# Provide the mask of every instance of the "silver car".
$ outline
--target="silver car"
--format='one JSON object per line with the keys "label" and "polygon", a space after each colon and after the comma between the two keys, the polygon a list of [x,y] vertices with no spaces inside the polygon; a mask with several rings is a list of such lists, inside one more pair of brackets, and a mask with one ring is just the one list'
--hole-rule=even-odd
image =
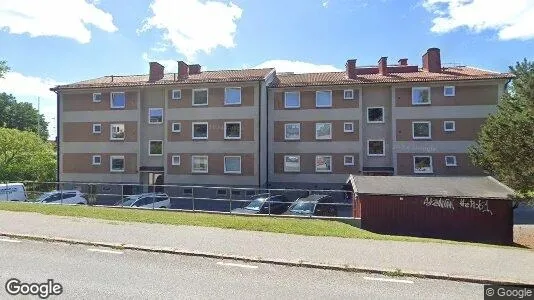
{"label": "silver car", "polygon": [[143,193],[145,194],[132,195],[124,197],[122,200],[116,203],[116,206],[134,207],[143,208],[162,208],[160,209],[170,208],[170,199],[167,194],[163,193]]}
{"label": "silver car", "polygon": [[57,191],[53,191],[45,193],[38,198],[37,202],[45,204],[88,204],[84,194],[77,190],[63,190],[59,191],[55,190]]}

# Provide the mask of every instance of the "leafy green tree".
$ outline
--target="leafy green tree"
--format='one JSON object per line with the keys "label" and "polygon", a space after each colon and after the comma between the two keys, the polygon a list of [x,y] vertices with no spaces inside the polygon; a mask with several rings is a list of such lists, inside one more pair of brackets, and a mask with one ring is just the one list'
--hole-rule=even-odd
{"label": "leafy green tree", "polygon": [[17,102],[15,97],[12,95],[4,93],[0,93],[0,127],[12,128],[37,133],[43,139],[47,139],[49,134],[48,131],[48,124],[43,115],[38,113],[38,112],[30,103],[24,102]]}
{"label": "leafy green tree", "polygon": [[34,133],[26,131],[21,131],[16,129],[0,128],[0,181],[54,181],[56,173],[56,154],[51,144],[44,140]]}
{"label": "leafy green tree", "polygon": [[0,61],[0,78],[4,78],[4,74],[8,72],[6,71],[9,71],[9,67],[7,65],[6,61]]}
{"label": "leafy green tree", "polygon": [[475,145],[468,150],[474,164],[482,168],[519,192],[519,196],[530,200],[534,199],[534,62],[530,62],[525,59],[521,62],[517,62],[515,66],[510,68],[511,73],[516,76],[511,82],[509,91],[503,95],[496,113],[490,116],[483,125],[479,134]]}

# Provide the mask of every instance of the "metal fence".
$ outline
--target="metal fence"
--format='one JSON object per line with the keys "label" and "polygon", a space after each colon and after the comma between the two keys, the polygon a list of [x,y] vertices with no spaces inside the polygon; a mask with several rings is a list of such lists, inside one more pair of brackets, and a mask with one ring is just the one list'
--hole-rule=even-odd
{"label": "metal fence", "polygon": [[[72,204],[170,210],[215,212],[235,214],[278,215],[291,215],[313,217],[353,218],[353,196],[352,191],[345,190],[289,189],[276,189],[245,187],[215,186],[169,185],[149,185],[121,183],[91,183],[69,182],[20,182],[24,185],[25,201],[52,204]],[[0,200],[15,200],[13,183],[0,183]],[[7,191],[2,197],[2,191]]]}

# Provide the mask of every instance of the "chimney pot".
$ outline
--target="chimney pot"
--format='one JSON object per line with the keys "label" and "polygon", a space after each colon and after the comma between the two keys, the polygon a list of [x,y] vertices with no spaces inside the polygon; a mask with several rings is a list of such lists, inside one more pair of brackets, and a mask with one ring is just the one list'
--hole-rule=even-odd
{"label": "chimney pot", "polygon": [[160,64],[157,62],[150,62],[149,65],[149,81],[156,81],[162,79],[164,75],[164,66]]}
{"label": "chimney pot", "polygon": [[408,59],[406,58],[400,58],[398,62],[400,66],[407,66],[408,64]]}
{"label": "chimney pot", "polygon": [[378,62],[378,66],[379,74],[383,75],[387,75],[388,74],[387,65],[387,57],[381,57]]}
{"label": "chimney pot", "polygon": [[189,65],[189,73],[190,75],[195,74],[200,74],[201,72],[201,65],[197,64],[191,64],[193,65]]}
{"label": "chimney pot", "polygon": [[441,72],[441,66],[440,49],[438,48],[429,48],[422,58],[423,62],[423,70],[430,72],[439,73]]}
{"label": "chimney pot", "polygon": [[189,66],[183,61],[178,61],[178,75],[179,79],[187,79],[189,74]]}
{"label": "chimney pot", "polygon": [[356,79],[356,64],[357,60],[355,59],[348,59],[346,63],[346,74],[349,79]]}

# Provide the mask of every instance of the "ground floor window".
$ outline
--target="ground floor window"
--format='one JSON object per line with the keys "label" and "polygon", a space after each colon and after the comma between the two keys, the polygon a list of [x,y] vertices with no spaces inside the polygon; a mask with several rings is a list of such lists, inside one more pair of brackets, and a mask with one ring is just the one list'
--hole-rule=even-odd
{"label": "ground floor window", "polygon": [[315,162],[315,166],[316,172],[332,172],[332,156],[321,155],[317,155],[316,158]]}
{"label": "ground floor window", "polygon": [[284,156],[284,172],[300,172],[300,156],[296,155],[288,155]]}
{"label": "ground floor window", "polygon": [[192,173],[208,173],[208,156],[192,156],[192,165],[191,163],[192,169]]}
{"label": "ground floor window", "polygon": [[124,172],[125,168],[125,161],[124,156],[111,156],[110,159],[110,171],[113,172]]}
{"label": "ground floor window", "polygon": [[241,172],[241,157],[239,156],[225,156],[224,159],[224,173],[236,174],[240,174]]}
{"label": "ground floor window", "polygon": [[432,173],[433,171],[432,161],[432,157],[430,156],[415,156],[413,157],[414,167],[414,173]]}

